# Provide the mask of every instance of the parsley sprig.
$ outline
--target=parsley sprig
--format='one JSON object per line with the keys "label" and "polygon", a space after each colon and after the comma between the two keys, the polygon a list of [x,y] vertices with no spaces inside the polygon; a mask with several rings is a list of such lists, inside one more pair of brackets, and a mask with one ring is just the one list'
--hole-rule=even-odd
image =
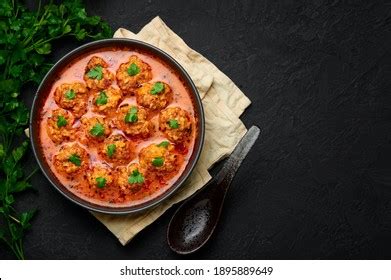
{"label": "parsley sprig", "polygon": [[[97,16],[88,16],[81,0],[70,0],[58,1],[59,5],[51,2],[45,6],[41,5],[41,1],[36,1],[36,7],[31,10],[26,7],[25,1],[17,0],[0,0],[0,7],[0,245],[5,243],[18,259],[24,259],[23,241],[26,230],[30,227],[30,223],[35,211],[19,211],[16,206],[17,193],[30,189],[29,179],[35,171],[26,176],[24,172],[26,168],[23,164],[22,158],[28,149],[29,144],[22,136],[29,119],[28,109],[20,98],[21,87],[29,83],[33,83],[30,87],[39,84],[46,73],[52,65],[47,55],[52,52],[52,42],[65,36],[79,40],[104,38],[111,37],[112,33],[110,27]],[[67,95],[69,100],[75,98],[71,92]],[[60,120],[60,126],[64,123]]]}

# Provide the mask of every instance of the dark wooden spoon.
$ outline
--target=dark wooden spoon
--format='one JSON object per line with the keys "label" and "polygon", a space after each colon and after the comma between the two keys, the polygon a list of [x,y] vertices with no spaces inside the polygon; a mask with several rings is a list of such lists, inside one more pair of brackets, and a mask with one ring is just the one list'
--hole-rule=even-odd
{"label": "dark wooden spoon", "polygon": [[177,210],[173,216],[169,224],[167,234],[167,241],[171,249],[178,254],[187,254],[195,252],[203,246],[209,239],[212,235],[215,229],[221,214],[223,203],[228,189],[241,163],[248,153],[258,137],[260,133],[260,129],[256,126],[252,126],[238,144],[225,163],[223,167],[216,176],[201,189],[183,203]]}

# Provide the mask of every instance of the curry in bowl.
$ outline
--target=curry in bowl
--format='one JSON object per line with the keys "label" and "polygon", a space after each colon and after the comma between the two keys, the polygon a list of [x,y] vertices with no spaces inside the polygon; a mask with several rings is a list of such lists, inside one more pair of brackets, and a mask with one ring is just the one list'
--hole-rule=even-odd
{"label": "curry in bowl", "polygon": [[146,50],[128,47],[104,47],[80,55],[70,61],[57,75],[47,88],[39,109],[36,141],[43,159],[50,168],[50,172],[67,191],[93,205],[108,207],[127,207],[142,204],[164,194],[178,179],[184,172],[194,152],[195,141],[199,136],[199,113],[196,109],[194,95],[176,70],[164,60]]}

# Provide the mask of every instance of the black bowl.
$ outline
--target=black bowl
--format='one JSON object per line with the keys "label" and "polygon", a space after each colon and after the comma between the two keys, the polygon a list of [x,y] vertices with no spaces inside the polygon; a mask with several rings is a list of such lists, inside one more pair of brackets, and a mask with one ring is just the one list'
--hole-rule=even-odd
{"label": "black bowl", "polygon": [[[181,65],[165,52],[149,44],[140,41],[128,39],[105,39],[86,44],[77,48],[66,55],[55,64],[46,75],[40,85],[34,98],[30,116],[30,138],[34,154],[43,173],[52,185],[62,194],[73,202],[83,207],[93,211],[109,214],[126,214],[133,213],[145,210],[157,205],[166,199],[182,186],[193,170],[199,158],[203,144],[204,139],[205,127],[204,114],[201,100],[198,91],[190,77]],[[156,197],[137,205],[118,207],[110,207],[92,203],[83,199],[71,192],[64,186],[59,181],[50,168],[44,157],[40,146],[39,137],[39,131],[40,111],[53,83],[56,78],[56,74],[63,70],[70,62],[84,54],[100,49],[109,47],[119,48],[123,47],[146,52],[151,54],[165,62],[176,71],[192,95],[196,115],[198,132],[195,141],[193,152],[184,171],[174,184],[163,193]]]}

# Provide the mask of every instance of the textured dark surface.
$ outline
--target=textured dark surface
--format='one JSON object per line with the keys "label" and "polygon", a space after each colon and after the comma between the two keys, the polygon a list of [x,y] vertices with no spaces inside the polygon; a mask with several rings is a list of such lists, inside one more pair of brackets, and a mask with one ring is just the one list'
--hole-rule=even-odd
{"label": "textured dark surface", "polygon": [[[371,258],[391,258],[391,252],[391,38],[391,5],[352,1],[348,2],[336,1],[244,1],[89,1],[86,10],[108,20],[114,29],[121,26],[137,31],[157,14],[193,48],[205,55],[237,83],[253,102],[242,118],[247,127],[255,123],[262,128],[262,135],[236,176],[227,198],[221,222],[213,239],[204,249],[190,258],[244,259],[273,258],[280,259]],[[40,174],[33,177],[33,184],[38,190],[37,194],[23,195],[23,205],[34,206],[40,210],[25,241],[26,258],[42,259],[158,259],[181,258],[170,251],[165,240],[166,228],[174,209],[170,210],[142,232],[128,246],[122,247],[109,231],[88,213],[65,199]],[[73,48],[76,44],[63,42],[55,52],[54,61]],[[34,89],[26,89],[26,101],[31,102]],[[13,257],[1,247],[0,258]],[[28,164],[36,164],[31,156]]]}

